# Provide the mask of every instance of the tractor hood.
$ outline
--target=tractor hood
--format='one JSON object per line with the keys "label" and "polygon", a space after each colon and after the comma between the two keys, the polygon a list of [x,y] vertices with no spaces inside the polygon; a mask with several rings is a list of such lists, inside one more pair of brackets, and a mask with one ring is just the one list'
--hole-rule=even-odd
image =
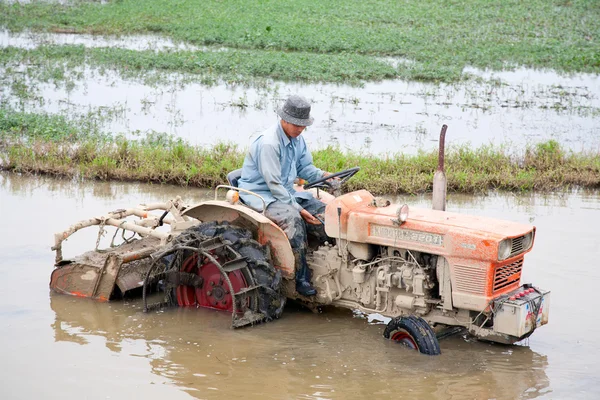
{"label": "tractor hood", "polygon": [[[517,236],[524,234],[532,230],[533,226],[505,220],[450,212],[419,208],[410,208],[408,219],[414,222],[429,223],[441,226],[445,226],[449,230],[455,229],[468,230],[480,233],[496,236],[501,239],[503,238]],[[396,215],[397,206],[388,206],[384,212],[379,215],[390,215],[393,219]],[[377,211],[383,211],[383,208],[379,208],[374,214],[379,214]]]}
{"label": "tractor hood", "polygon": [[[400,205],[391,205],[384,207],[374,206],[374,198],[368,191],[362,190],[338,197],[327,205],[326,214],[326,233],[332,237],[340,237],[354,242],[392,245],[409,244],[418,248],[424,246],[422,250],[430,251],[434,248],[453,248],[474,249],[482,246],[497,250],[497,243],[504,239],[520,237],[534,230],[534,226],[497,219],[419,208],[410,208],[407,221],[399,226],[397,213]],[[341,212],[338,218],[338,208]]]}

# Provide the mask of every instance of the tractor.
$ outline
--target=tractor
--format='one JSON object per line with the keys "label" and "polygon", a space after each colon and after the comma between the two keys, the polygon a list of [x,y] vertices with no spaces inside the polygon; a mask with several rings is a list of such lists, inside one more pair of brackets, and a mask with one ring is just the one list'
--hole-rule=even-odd
{"label": "tractor", "polygon": [[[234,329],[281,318],[287,300],[294,300],[315,311],[329,305],[390,318],[383,336],[427,355],[440,355],[439,338],[460,329],[481,340],[511,345],[526,338],[549,320],[550,292],[530,284],[520,283],[525,254],[532,250],[537,229],[530,225],[445,211],[445,188],[434,187],[434,195],[441,192],[444,197],[438,209],[418,209],[382,200],[363,189],[341,195],[340,186],[358,172],[360,168],[353,168],[295,188],[299,191],[308,191],[327,204],[323,222],[330,242],[309,242],[308,264],[312,272],[312,285],[318,290],[314,297],[302,297],[295,290],[295,262],[291,246],[284,232],[264,215],[264,210],[254,210],[240,202],[237,184],[241,170],[228,174],[228,184],[215,187],[215,199],[188,206],[179,198],[165,202],[118,210],[82,221],[55,235],[53,249],[56,253],[55,268],[51,275],[50,288],[56,292],[106,301],[141,295],[146,312],[169,306],[210,308],[230,312]],[[62,259],[62,243],[76,231],[91,226],[100,226],[96,248],[72,259]],[[98,249],[100,238],[109,225],[116,228],[110,248]]]}

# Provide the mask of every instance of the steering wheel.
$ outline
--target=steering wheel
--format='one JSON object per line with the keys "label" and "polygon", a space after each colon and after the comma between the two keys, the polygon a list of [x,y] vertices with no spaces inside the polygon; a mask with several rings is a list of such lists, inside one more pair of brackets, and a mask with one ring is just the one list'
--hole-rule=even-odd
{"label": "steering wheel", "polygon": [[[349,179],[357,173],[360,169],[360,167],[356,167],[348,169],[338,172],[334,173],[313,182],[308,183],[304,185],[304,189],[310,189],[316,187],[325,187],[334,188],[334,185],[338,187]],[[335,177],[339,177],[340,179],[339,183],[334,184],[327,181],[332,178],[337,178]]]}

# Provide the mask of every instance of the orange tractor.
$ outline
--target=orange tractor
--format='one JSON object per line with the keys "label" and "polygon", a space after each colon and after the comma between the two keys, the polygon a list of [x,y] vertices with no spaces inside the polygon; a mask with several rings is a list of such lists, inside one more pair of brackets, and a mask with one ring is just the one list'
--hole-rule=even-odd
{"label": "orange tractor", "polygon": [[[426,354],[440,354],[438,337],[459,328],[482,340],[511,344],[526,338],[549,319],[550,292],[520,281],[525,254],[532,250],[536,227],[507,221],[454,213],[441,210],[421,209],[379,201],[365,189],[335,197],[318,187],[329,182],[315,182],[296,189],[312,191],[315,196],[327,204],[324,222],[331,243],[309,243],[308,263],[312,271],[312,284],[317,290],[317,296],[305,298],[296,293],[294,255],[284,232],[260,212],[239,203],[235,172],[228,176],[230,183],[215,188],[215,199],[187,206],[179,198],[166,202],[119,210],[80,222],[55,235],[56,267],[51,276],[50,288],[58,292],[105,301],[131,296],[143,296],[145,312],[167,306],[204,307],[231,312],[233,328],[280,318],[287,298],[296,300],[313,309],[329,305],[390,317],[384,336]],[[96,249],[69,260],[62,259],[62,242],[77,230],[93,225],[100,226],[98,239],[109,225],[116,228],[111,247],[103,250]],[[359,170],[355,168],[337,174],[344,182]],[[119,244],[113,244],[119,231],[123,232]],[[217,199],[226,190],[225,199]]]}

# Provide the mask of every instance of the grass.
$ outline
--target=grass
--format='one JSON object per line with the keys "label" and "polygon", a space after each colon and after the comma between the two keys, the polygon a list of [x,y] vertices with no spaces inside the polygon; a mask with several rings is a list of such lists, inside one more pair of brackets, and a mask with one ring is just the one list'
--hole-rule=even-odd
{"label": "grass", "polygon": [[124,77],[132,76],[136,77],[145,76],[150,72],[185,73],[197,75],[202,83],[211,84],[219,80],[230,82],[246,82],[263,79],[274,79],[282,81],[327,82],[339,82],[355,84],[365,80],[377,80],[390,79],[398,77],[397,71],[387,63],[362,55],[336,54],[284,53],[267,50],[254,51],[234,49],[222,52],[180,51],[165,52],[139,51],[115,48],[86,48],[82,45],[49,45],[29,50],[10,47],[0,49],[0,66],[28,65],[37,66],[43,79],[50,80],[62,80],[67,74],[66,70],[87,65],[115,69]]}
{"label": "grass", "polygon": [[[200,148],[165,134],[152,133],[139,140],[128,140],[121,136],[113,137],[96,131],[93,127],[83,128],[76,122],[70,122],[59,116],[18,112],[0,107],[0,169],[24,173],[43,174],[90,179],[137,181],[189,185],[207,188],[226,182],[226,174],[242,165],[245,151],[234,145],[221,144],[211,148]],[[485,146],[474,149],[468,146],[450,148],[446,155],[446,173],[449,191],[465,193],[485,192],[491,189],[514,191],[548,191],[573,187],[600,188],[600,154],[567,152],[553,140],[532,146],[518,153],[504,147]],[[313,152],[315,165],[332,172],[359,165],[362,171],[346,184],[346,190],[366,189],[375,194],[413,194],[431,191],[434,171],[437,165],[437,151],[425,152],[412,156],[400,154],[384,158],[352,152],[347,153],[332,147]]]}
{"label": "grass", "polygon": [[108,136],[101,132],[93,119],[86,117],[87,123],[82,120],[73,121],[68,119],[62,115],[29,113],[16,111],[8,107],[0,107],[0,138],[6,142],[17,138],[24,141],[39,140],[51,142],[56,141],[68,143],[75,143],[90,140],[107,140]]}
{"label": "grass", "polygon": [[[120,35],[139,34],[156,34],[192,44],[232,48],[224,52],[180,52],[164,55],[148,52],[138,58],[138,66],[146,68],[149,64],[185,70],[199,67],[227,75],[230,68],[276,79],[286,79],[287,74],[314,81],[345,80],[344,70],[365,80],[382,79],[377,71],[383,68],[379,57],[397,57],[411,62],[400,62],[394,72],[396,77],[415,80],[451,82],[460,79],[465,65],[498,70],[518,66],[553,69],[558,71],[599,73],[600,69],[600,7],[592,0],[434,0],[421,2],[390,0],[337,0],[325,1],[303,0],[234,0],[228,1],[114,0],[106,3],[77,1],[64,5],[39,1],[23,4],[16,2],[0,3],[0,25],[14,31],[30,30],[37,31]],[[103,52],[89,51],[96,58],[108,57],[111,63],[126,63],[123,57],[132,58],[129,53]],[[361,69],[373,63],[373,69],[357,71],[353,63],[362,63]]]}

